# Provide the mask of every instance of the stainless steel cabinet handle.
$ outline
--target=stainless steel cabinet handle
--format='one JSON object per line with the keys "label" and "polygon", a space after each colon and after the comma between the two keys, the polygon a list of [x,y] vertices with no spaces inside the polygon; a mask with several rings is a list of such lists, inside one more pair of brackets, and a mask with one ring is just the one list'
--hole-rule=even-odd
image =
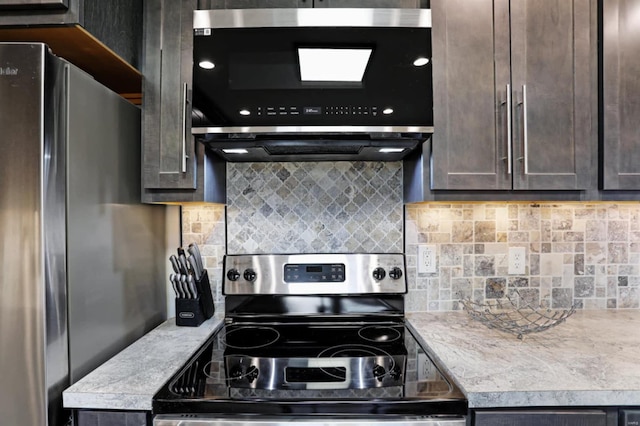
{"label": "stainless steel cabinet handle", "polygon": [[187,173],[187,159],[186,136],[188,128],[187,125],[187,118],[188,88],[188,84],[184,82],[183,87],[183,96],[182,135],[182,162],[181,169],[182,173]]}
{"label": "stainless steel cabinet handle", "polygon": [[511,118],[512,100],[511,93],[510,84],[506,84],[506,96],[507,122],[507,154],[508,174],[511,175],[512,171],[512,127]]}
{"label": "stainless steel cabinet handle", "polygon": [[522,107],[523,115],[523,154],[524,170],[524,174],[527,175],[528,173],[528,164],[527,160],[528,148],[528,142],[527,119],[527,102],[526,89],[526,85],[522,85],[523,97],[523,109]]}

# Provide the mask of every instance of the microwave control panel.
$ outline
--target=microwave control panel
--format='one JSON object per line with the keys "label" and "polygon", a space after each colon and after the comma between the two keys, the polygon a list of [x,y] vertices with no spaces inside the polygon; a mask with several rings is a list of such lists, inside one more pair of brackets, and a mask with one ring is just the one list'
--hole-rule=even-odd
{"label": "microwave control panel", "polygon": [[[256,116],[260,117],[267,116],[297,116],[301,115],[310,116],[370,116],[374,117],[378,115],[378,106],[355,106],[339,105],[337,106],[262,106],[256,107],[255,112]],[[251,115],[253,112],[247,108],[247,115]]]}

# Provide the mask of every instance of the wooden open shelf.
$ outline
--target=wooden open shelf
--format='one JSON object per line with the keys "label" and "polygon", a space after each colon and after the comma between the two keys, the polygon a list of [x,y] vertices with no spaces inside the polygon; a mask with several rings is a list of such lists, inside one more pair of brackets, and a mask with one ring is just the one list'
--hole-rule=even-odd
{"label": "wooden open shelf", "polygon": [[92,75],[95,79],[134,104],[140,105],[142,101],[142,74],[79,25],[71,26],[56,26],[5,28],[0,28],[0,41],[13,41],[42,42],[47,44],[54,54],[67,60]]}

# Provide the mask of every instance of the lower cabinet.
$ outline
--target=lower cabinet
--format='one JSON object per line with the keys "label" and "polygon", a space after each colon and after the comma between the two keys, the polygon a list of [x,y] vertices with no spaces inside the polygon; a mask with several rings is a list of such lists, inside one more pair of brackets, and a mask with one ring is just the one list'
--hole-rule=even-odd
{"label": "lower cabinet", "polygon": [[127,426],[151,426],[153,421],[150,412],[144,411],[119,411],[97,410],[78,410],[73,413],[72,425],[81,426],[114,426],[118,425]]}
{"label": "lower cabinet", "polygon": [[551,410],[509,411],[505,410],[477,411],[474,414],[474,426],[613,426],[617,425],[617,413],[612,413],[608,410],[584,410],[576,409],[575,411],[571,410]]}

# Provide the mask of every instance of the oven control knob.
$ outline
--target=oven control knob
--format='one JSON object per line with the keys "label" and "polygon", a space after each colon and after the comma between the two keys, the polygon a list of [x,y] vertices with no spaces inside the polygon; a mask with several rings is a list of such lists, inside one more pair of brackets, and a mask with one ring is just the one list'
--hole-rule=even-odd
{"label": "oven control knob", "polygon": [[229,374],[230,379],[235,380],[241,379],[244,375],[244,373],[241,367],[237,366],[233,367],[232,367]]}
{"label": "oven control knob", "polygon": [[229,379],[234,380],[245,380],[250,383],[251,383],[257,379],[259,375],[259,371],[257,367],[253,366],[249,366],[247,369],[237,365],[230,369]]}
{"label": "oven control knob", "polygon": [[394,267],[390,270],[389,274],[390,278],[394,280],[400,279],[403,275],[403,274],[402,270],[398,267]]}
{"label": "oven control knob", "polygon": [[389,373],[392,379],[397,380],[401,379],[401,375],[402,376],[400,368],[396,365]]}
{"label": "oven control knob", "polygon": [[236,269],[230,269],[227,273],[227,278],[231,281],[237,281],[240,277],[240,272]]}
{"label": "oven control knob", "polygon": [[372,275],[373,275],[373,277],[376,281],[380,281],[384,279],[386,275],[386,273],[384,269],[380,267],[376,267],[378,268],[375,268]]}
{"label": "oven control knob", "polygon": [[373,369],[373,374],[376,379],[381,382],[386,374],[386,372],[385,368],[378,364],[376,364]]}
{"label": "oven control knob", "polygon": [[259,371],[257,367],[253,366],[250,366],[245,374],[245,377],[249,383],[251,383],[257,379],[259,375]]}
{"label": "oven control knob", "polygon": [[244,272],[243,276],[245,280],[252,282],[256,280],[257,276],[256,272],[252,269],[246,269]]}

